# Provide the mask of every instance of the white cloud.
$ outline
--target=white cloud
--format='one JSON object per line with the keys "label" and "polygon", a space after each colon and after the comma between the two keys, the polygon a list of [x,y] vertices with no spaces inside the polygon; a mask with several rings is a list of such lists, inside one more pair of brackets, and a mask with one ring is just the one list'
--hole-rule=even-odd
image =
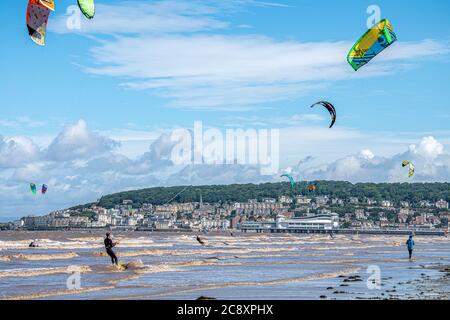
{"label": "white cloud", "polygon": [[[444,152],[444,146],[432,137],[425,137],[416,145],[411,145],[407,151],[388,157],[378,157],[368,150],[363,150],[358,154],[344,157],[322,167],[296,168],[296,172],[303,172],[305,179],[345,180],[352,182],[448,182],[450,179],[450,154]],[[415,166],[415,175],[411,180],[408,176],[408,170],[401,166],[403,160],[410,160]]]}
{"label": "white cloud", "polygon": [[121,37],[115,40],[105,41],[90,51],[97,66],[84,68],[86,72],[98,75],[113,76],[122,79],[131,79],[121,85],[127,88],[137,90],[149,90],[155,94],[168,98],[172,107],[211,109],[247,108],[259,103],[288,100],[304,96],[334,81],[340,81],[354,78],[379,76],[396,70],[402,63],[397,64],[393,62],[405,62],[414,63],[418,57],[436,56],[448,51],[447,46],[431,40],[415,43],[399,43],[386,50],[398,50],[404,54],[389,54],[364,68],[366,72],[357,74],[347,65],[345,57],[352,42],[328,42],[306,43],[291,41],[280,41],[255,35],[243,36],[199,35],[174,35],[170,36],[155,36]]}
{"label": "white cloud", "polygon": [[433,137],[429,136],[431,137],[424,137],[417,147],[416,145],[410,145],[410,152],[415,155],[419,157],[423,157],[427,159],[434,159],[443,153],[444,149],[444,146],[440,143]]}
{"label": "white cloud", "polygon": [[216,10],[212,7],[196,2],[169,1],[147,2],[130,1],[128,2],[120,2],[113,5],[97,4],[95,20],[81,20],[80,30],[75,30],[67,28],[67,15],[59,15],[49,26],[50,30],[59,33],[69,33],[76,32],[82,34],[104,34],[111,35],[126,34],[179,33],[226,28],[229,24],[214,17]]}
{"label": "white cloud", "polygon": [[[448,54],[449,44],[431,40],[412,42],[398,42],[374,59],[373,63],[364,67],[364,72],[355,73],[345,60],[353,41],[304,42],[300,40],[282,41],[251,33],[239,36],[231,35],[229,31],[235,28],[242,29],[224,20],[225,14],[241,10],[249,6],[256,6],[286,8],[282,3],[242,0],[228,1],[160,1],[149,3],[133,2],[99,6],[97,18],[89,22],[84,20],[80,32],[91,35],[110,35],[98,37],[98,44],[91,49],[92,64],[83,68],[87,73],[120,78],[123,88],[149,91],[153,94],[167,98],[169,106],[188,109],[249,109],[259,104],[296,99],[328,85],[332,82],[363,77],[373,77],[411,67],[418,59]],[[62,16],[52,23],[55,32],[69,32],[65,27],[66,17]]]}
{"label": "white cloud", "polygon": [[68,161],[72,160],[90,158],[94,155],[103,154],[110,151],[116,147],[118,143],[93,132],[89,129],[87,123],[83,120],[79,120],[77,123],[66,126],[64,130],[52,141],[47,151],[49,160]]}
{"label": "white cloud", "polygon": [[16,168],[28,163],[32,161],[39,161],[40,155],[40,150],[38,146],[30,139],[26,137],[20,136],[14,137],[7,139],[0,136],[0,168]]}
{"label": "white cloud", "polygon": [[360,155],[361,158],[368,160],[372,160],[375,156],[371,150],[365,149],[361,151],[359,155]]}
{"label": "white cloud", "polygon": [[59,33],[68,33],[116,35],[131,34],[155,34],[188,33],[228,28],[230,23],[219,18],[219,14],[235,12],[245,7],[271,7],[286,8],[291,7],[281,3],[246,0],[234,0],[220,1],[198,0],[182,1],[176,0],[154,1],[117,1],[114,5],[96,4],[96,17],[92,20],[81,20],[80,29],[76,30],[67,27],[67,19],[71,17],[73,12],[55,17],[49,27],[51,31]]}

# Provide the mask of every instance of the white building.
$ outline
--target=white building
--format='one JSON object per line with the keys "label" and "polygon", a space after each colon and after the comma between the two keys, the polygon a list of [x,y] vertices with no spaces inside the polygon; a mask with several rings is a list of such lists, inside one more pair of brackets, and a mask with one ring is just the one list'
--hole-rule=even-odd
{"label": "white building", "polygon": [[341,199],[337,198],[332,198],[331,203],[333,205],[343,205],[344,203],[345,202]]}
{"label": "white building", "polygon": [[316,204],[320,206],[321,205],[325,205],[327,204],[329,200],[327,196],[317,196],[319,197],[315,197],[315,199],[314,199]]}
{"label": "white building", "polygon": [[409,208],[410,205],[409,202],[405,201],[401,201],[400,204],[401,207],[405,208]]}
{"label": "white building", "polygon": [[296,203],[302,205],[306,205],[311,203],[312,199],[304,196],[297,196],[296,199]]}
{"label": "white building", "polygon": [[166,219],[159,219],[153,222],[153,227],[156,229],[162,229],[162,230],[166,229],[170,229],[173,227],[173,223],[172,220]]}
{"label": "white building", "polygon": [[272,222],[245,222],[241,223],[240,228],[243,230],[268,230],[272,229],[287,230],[306,230],[310,229],[319,230],[332,230],[339,227],[339,216],[334,213],[330,215],[319,215],[310,217],[306,217],[287,219],[281,215],[277,216],[276,221]]}
{"label": "white building", "polygon": [[384,207],[392,207],[393,205],[391,201],[387,200],[383,200],[382,202],[381,200],[381,206]]}
{"label": "white building", "polygon": [[278,216],[276,220],[276,229],[316,229],[331,230],[339,227],[339,216],[335,213],[328,215],[319,215],[311,217],[288,219],[281,215]]}
{"label": "white building", "polygon": [[430,202],[426,200],[423,200],[419,202],[419,206],[423,208],[428,208],[433,206]]}
{"label": "white building", "polygon": [[230,225],[230,221],[228,220],[216,220],[206,219],[202,219],[200,225],[201,228],[206,229],[220,229],[224,230],[229,229]]}
{"label": "white building", "polygon": [[362,220],[360,219],[365,219],[366,216],[365,213],[364,209],[356,209],[355,212],[356,219]]}
{"label": "white building", "polygon": [[280,203],[285,204],[291,204],[293,201],[291,197],[283,195],[284,196],[280,196],[278,200]]}
{"label": "white building", "polygon": [[435,205],[437,207],[435,208],[442,209],[447,209],[449,208],[449,204],[448,202],[441,199],[442,200],[437,201]]}
{"label": "white building", "polygon": [[99,214],[97,217],[98,223],[101,224],[108,225],[112,224],[112,219],[111,215],[107,214]]}

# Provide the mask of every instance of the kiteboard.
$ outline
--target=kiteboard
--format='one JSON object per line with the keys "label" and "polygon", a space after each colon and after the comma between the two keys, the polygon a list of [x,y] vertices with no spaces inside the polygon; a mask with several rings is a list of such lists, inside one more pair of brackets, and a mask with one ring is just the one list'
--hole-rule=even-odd
{"label": "kiteboard", "polygon": [[128,269],[128,264],[122,263],[118,263],[120,264],[116,265],[117,270],[122,271],[124,271]]}

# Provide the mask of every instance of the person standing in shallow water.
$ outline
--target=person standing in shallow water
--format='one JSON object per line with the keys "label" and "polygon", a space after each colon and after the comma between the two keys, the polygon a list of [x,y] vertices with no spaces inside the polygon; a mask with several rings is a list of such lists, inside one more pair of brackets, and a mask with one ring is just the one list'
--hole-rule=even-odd
{"label": "person standing in shallow water", "polygon": [[106,237],[104,241],[105,247],[107,253],[110,257],[113,265],[118,265],[118,259],[116,255],[112,249],[113,248],[115,247],[117,243],[114,243],[111,238],[110,235],[110,233],[106,233]]}
{"label": "person standing in shallow water", "polygon": [[415,243],[413,239],[413,237],[414,236],[410,235],[408,241],[407,239],[406,243],[408,250],[409,254],[409,258],[411,261],[413,252],[415,244]]}

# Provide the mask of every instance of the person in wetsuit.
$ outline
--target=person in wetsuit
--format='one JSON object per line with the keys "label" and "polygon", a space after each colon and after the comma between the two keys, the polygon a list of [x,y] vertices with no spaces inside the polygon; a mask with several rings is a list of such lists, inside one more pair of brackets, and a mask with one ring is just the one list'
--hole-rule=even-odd
{"label": "person in wetsuit", "polygon": [[409,254],[409,258],[411,261],[413,252],[415,244],[415,243],[413,239],[413,237],[414,236],[410,235],[408,240],[406,242],[407,247]]}
{"label": "person in wetsuit", "polygon": [[203,240],[197,235],[196,240],[202,245],[204,245],[205,244]]}
{"label": "person in wetsuit", "polygon": [[37,243],[36,245],[36,240],[32,241],[29,245],[30,248],[38,247]]}
{"label": "person in wetsuit", "polygon": [[106,237],[104,241],[105,247],[107,253],[110,257],[113,265],[118,265],[118,259],[113,250],[111,249],[114,248],[116,245],[117,244],[113,242],[110,236],[110,233],[106,233]]}

